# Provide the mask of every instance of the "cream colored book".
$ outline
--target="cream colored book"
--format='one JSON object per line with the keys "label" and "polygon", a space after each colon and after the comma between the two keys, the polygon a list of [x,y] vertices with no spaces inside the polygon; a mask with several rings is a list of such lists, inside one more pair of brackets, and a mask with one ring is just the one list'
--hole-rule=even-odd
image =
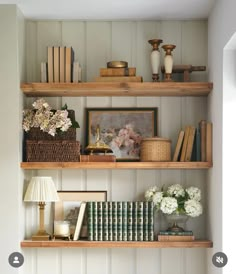
{"label": "cream colored book", "polygon": [[190,126],[189,129],[189,133],[187,145],[185,159],[185,161],[189,162],[190,160],[191,162],[191,159],[193,148],[195,134],[196,128],[192,126]]}
{"label": "cream colored book", "polygon": [[75,230],[73,238],[74,241],[78,240],[79,238],[82,226],[85,214],[86,204],[86,202],[81,202],[81,203],[80,207],[77,221]]}
{"label": "cream colored book", "polygon": [[53,67],[54,77],[54,81],[55,83],[59,83],[59,73],[60,75],[59,67],[60,63],[59,62],[59,47],[54,46],[53,55],[54,56],[53,63],[54,64]]}
{"label": "cream colored book", "polygon": [[185,132],[184,137],[182,149],[180,159],[181,162],[184,162],[185,160],[186,153],[187,149],[188,138],[189,136],[190,126],[186,126],[185,128]]}

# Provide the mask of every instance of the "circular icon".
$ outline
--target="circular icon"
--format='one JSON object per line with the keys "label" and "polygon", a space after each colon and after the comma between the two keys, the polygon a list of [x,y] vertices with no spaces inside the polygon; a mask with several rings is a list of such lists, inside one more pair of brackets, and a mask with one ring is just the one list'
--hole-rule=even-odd
{"label": "circular icon", "polygon": [[24,262],[24,258],[22,254],[18,252],[14,252],[10,254],[8,260],[9,263],[12,267],[17,268],[22,266]]}
{"label": "circular icon", "polygon": [[225,253],[221,252],[218,252],[214,254],[212,258],[212,262],[216,267],[221,268],[225,266],[227,264],[228,260],[228,259]]}

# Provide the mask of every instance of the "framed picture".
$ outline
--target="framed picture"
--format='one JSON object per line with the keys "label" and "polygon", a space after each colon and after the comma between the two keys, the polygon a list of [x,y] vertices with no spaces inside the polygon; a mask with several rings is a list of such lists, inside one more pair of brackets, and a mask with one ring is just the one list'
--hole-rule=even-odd
{"label": "framed picture", "polygon": [[100,130],[100,140],[111,148],[118,161],[138,161],[140,158],[140,145],[142,138],[145,138],[157,136],[157,120],[158,108],[86,108],[86,141],[87,145],[96,143],[97,137],[97,126]]}
{"label": "framed picture", "polygon": [[[81,203],[85,201],[85,202],[90,201],[106,201],[107,199],[107,191],[57,191],[60,201],[54,203],[54,221],[68,221],[70,222],[70,226],[71,234],[73,235],[76,225],[78,217],[78,215]],[[87,235],[86,217],[85,216],[84,221],[85,221],[83,227],[84,225],[81,237],[86,237]]]}

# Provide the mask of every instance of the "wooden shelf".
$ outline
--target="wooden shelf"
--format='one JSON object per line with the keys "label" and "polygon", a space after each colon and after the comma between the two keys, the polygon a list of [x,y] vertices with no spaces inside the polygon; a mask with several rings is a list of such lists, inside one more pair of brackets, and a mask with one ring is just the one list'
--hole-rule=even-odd
{"label": "wooden shelf", "polygon": [[184,242],[160,242],[156,241],[150,242],[137,242],[129,241],[125,242],[121,241],[57,241],[59,240],[53,241],[33,241],[30,240],[26,241],[21,241],[21,248],[213,248],[213,242],[206,240],[200,240]]}
{"label": "wooden shelf", "polygon": [[21,162],[21,169],[207,169],[212,167],[212,163],[208,162]]}
{"label": "wooden shelf", "polygon": [[151,96],[208,96],[213,87],[213,83],[205,82],[156,82],[158,83],[151,82],[147,82],[137,83],[129,82],[123,83],[107,82],[103,83],[99,82],[87,82],[83,83],[22,83],[21,88],[25,95],[28,96],[35,97],[40,96],[44,97],[67,96],[75,97],[78,96],[146,96],[144,97]]}

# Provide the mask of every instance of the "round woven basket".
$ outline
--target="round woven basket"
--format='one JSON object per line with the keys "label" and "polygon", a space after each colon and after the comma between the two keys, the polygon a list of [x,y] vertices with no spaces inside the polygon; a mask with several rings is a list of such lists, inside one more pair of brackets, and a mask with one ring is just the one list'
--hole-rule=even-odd
{"label": "round woven basket", "polygon": [[171,140],[163,138],[154,137],[152,138],[145,138],[141,141],[140,156],[140,160],[143,161],[171,161]]}

